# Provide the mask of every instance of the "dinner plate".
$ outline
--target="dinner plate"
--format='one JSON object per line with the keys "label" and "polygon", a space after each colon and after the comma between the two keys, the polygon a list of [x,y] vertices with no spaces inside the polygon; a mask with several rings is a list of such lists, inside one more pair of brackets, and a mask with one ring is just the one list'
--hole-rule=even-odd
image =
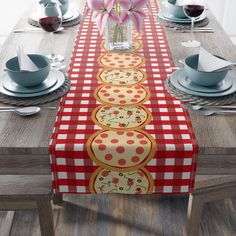
{"label": "dinner plate", "polygon": [[[167,21],[176,23],[180,23],[187,24],[191,23],[191,19],[187,18],[179,18],[175,17],[171,14],[166,11],[159,11],[158,16],[160,18]],[[201,16],[195,19],[195,22],[199,22],[205,19],[207,15],[203,14]]]}
{"label": "dinner plate", "polygon": [[52,73],[49,73],[49,75],[41,85],[40,83],[40,85],[28,88],[21,86],[15,83],[8,75],[9,74],[4,74],[0,75],[0,80],[2,80],[3,87],[9,91],[16,93],[24,93],[22,94],[30,93],[28,94],[32,93],[39,92],[50,88],[55,85],[57,81],[57,77]]}
{"label": "dinner plate", "polygon": [[[62,23],[66,23],[67,22],[72,21],[78,18],[80,15],[79,11],[74,9],[69,9],[67,13],[63,16]],[[36,10],[36,12],[32,13],[30,17],[31,19],[32,20],[38,22],[39,18],[39,16],[38,18],[39,14]]]}
{"label": "dinner plate", "polygon": [[232,86],[232,77],[226,77],[225,79],[215,86],[205,87],[207,86],[201,86],[197,84],[190,82],[192,81],[188,78],[184,69],[181,69],[181,71],[178,75],[177,79],[180,84],[184,87],[191,90],[200,92],[209,93],[222,92],[227,90],[231,88]]}
{"label": "dinner plate", "polygon": [[68,10],[62,18],[63,22],[70,19],[74,16],[75,13],[73,9],[69,8],[71,9],[68,9]]}
{"label": "dinner plate", "polygon": [[[29,93],[23,93],[13,92],[6,89],[5,88],[3,85],[3,80],[0,79],[0,88],[0,92],[4,94],[9,96],[23,98],[40,96],[45,95],[54,91],[61,87],[64,83],[65,79],[65,75],[61,72],[57,70],[52,68],[50,72],[49,76],[55,77],[57,78],[57,82],[51,87],[42,91]],[[4,75],[0,75],[0,78],[3,76]]]}
{"label": "dinner plate", "polygon": [[186,88],[179,83],[178,80],[179,74],[182,73],[183,69],[179,69],[181,70],[176,70],[170,77],[170,81],[173,86],[178,89],[188,94],[204,97],[219,97],[229,95],[235,92],[236,91],[236,87],[235,76],[229,73],[228,74],[226,77],[226,79],[231,81],[232,82],[232,86],[227,90],[220,92],[213,92],[215,93],[209,92],[204,92],[194,91],[190,89]]}

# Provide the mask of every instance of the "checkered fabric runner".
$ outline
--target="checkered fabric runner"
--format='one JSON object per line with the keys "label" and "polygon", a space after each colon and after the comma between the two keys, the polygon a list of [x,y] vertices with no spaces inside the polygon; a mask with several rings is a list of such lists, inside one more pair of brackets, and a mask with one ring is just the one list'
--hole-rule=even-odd
{"label": "checkered fabric runner", "polygon": [[[172,72],[170,68],[174,66],[169,48],[167,39],[163,28],[156,20],[158,8],[155,0],[150,0],[151,12],[145,19],[144,23],[143,34],[139,39],[143,43],[143,48],[139,50],[139,54],[144,56],[146,60],[145,64],[140,68],[147,73],[148,79],[142,83],[148,87],[151,93],[151,97],[144,105],[151,111],[153,118],[149,124],[145,126],[145,131],[151,135],[156,140],[157,146],[157,151],[155,156],[145,167],[150,173],[154,181],[154,188],[153,193],[189,193],[193,191],[198,149],[196,140],[188,113],[180,107],[180,101],[170,96],[164,88],[164,82],[168,74]],[[55,193],[90,193],[89,184],[89,180],[92,174],[98,167],[89,157],[85,148],[85,145],[89,137],[101,128],[93,123],[91,117],[91,113],[100,103],[96,101],[93,95],[94,90],[101,84],[96,77],[97,73],[101,69],[97,61],[98,57],[105,51],[101,48],[102,38],[99,34],[96,26],[91,20],[91,14],[89,13],[80,27],[74,48],[68,73],[72,84],[70,91],[61,101],[55,124],[49,149],[50,153],[53,182],[53,186]]]}

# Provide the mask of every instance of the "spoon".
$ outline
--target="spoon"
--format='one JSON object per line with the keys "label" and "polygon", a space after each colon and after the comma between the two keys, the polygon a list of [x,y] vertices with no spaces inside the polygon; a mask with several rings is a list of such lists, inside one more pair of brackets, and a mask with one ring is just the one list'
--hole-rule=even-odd
{"label": "spoon", "polygon": [[[40,28],[21,28],[23,29],[18,29],[14,30],[14,33],[18,33],[29,32],[45,32]],[[55,33],[59,32],[65,29],[63,28],[65,27],[60,27],[59,29],[54,32]]]}
{"label": "spoon", "polygon": [[184,105],[186,104],[181,104],[181,107],[188,110],[193,113],[200,115],[206,116],[210,116],[214,114],[236,114],[236,110],[228,110],[220,109],[222,110],[215,108],[216,109],[201,108],[201,110],[194,109],[190,106]]}
{"label": "spoon", "polygon": [[0,110],[0,112],[14,112],[19,115],[22,116],[29,116],[34,115],[40,112],[41,110],[41,108],[36,106],[31,106],[33,107],[26,107],[14,109],[10,109]]}
{"label": "spoon", "polygon": [[190,112],[200,115],[206,116],[210,116],[214,114],[236,114],[236,110],[212,110],[208,109],[200,110],[193,110],[189,109]]}
{"label": "spoon", "polygon": [[192,105],[182,104],[182,106],[181,104],[182,108],[187,109],[191,107],[191,109],[195,110],[206,109],[236,109],[236,106],[232,106],[228,105],[229,106],[225,105],[213,106],[208,105],[210,106],[206,105],[207,106],[196,105]]}

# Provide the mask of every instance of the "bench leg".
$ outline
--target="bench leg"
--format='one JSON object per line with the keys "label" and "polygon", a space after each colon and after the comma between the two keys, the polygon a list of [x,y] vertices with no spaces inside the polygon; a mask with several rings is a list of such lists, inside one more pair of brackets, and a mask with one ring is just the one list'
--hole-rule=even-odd
{"label": "bench leg", "polygon": [[51,201],[37,201],[37,205],[39,217],[40,227],[41,232],[41,236],[54,236],[55,234],[54,230],[53,215]]}
{"label": "bench leg", "polygon": [[64,204],[63,203],[63,195],[61,194],[53,194],[53,204],[58,205]]}
{"label": "bench leg", "polygon": [[202,197],[199,197],[195,195],[190,194],[189,199],[188,205],[187,224],[186,230],[187,234],[187,236],[197,236],[199,235],[199,231],[201,219],[204,202],[202,199]]}

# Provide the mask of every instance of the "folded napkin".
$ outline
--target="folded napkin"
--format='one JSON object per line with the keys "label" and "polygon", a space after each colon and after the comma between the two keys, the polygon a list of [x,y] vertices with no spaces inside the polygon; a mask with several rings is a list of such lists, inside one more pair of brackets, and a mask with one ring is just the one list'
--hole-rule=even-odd
{"label": "folded napkin", "polygon": [[213,55],[203,48],[201,46],[199,53],[199,59],[198,66],[198,70],[207,72],[211,72],[223,69],[231,66],[235,64],[231,62],[226,60],[220,59],[220,58]]}
{"label": "folded napkin", "polygon": [[40,70],[39,69],[35,64],[26,54],[23,48],[24,47],[19,46],[17,52],[18,61],[19,63],[19,67],[20,71],[28,71],[32,72]]}

